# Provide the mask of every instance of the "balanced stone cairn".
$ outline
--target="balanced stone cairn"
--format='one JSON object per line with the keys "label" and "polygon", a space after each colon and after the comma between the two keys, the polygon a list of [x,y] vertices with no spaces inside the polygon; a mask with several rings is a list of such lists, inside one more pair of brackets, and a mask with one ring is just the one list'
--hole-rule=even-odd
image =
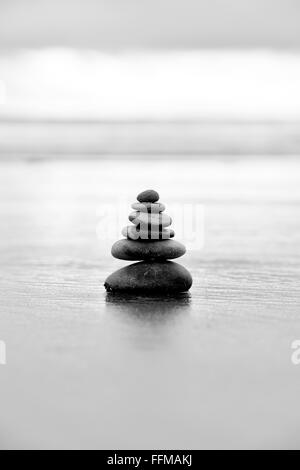
{"label": "balanced stone cairn", "polygon": [[171,217],[164,213],[166,207],[159,201],[159,194],[153,190],[146,190],[137,196],[137,202],[132,204],[134,211],[129,216],[132,225],[123,228],[122,235],[126,237],[114,243],[111,252],[115,258],[132,261],[141,261],[120,269],[109,276],[104,285],[108,292],[138,293],[145,294],[157,294],[180,293],[188,291],[192,284],[192,278],[190,274],[183,266],[169,260],[180,257],[185,254],[185,246],[179,242],[171,239],[175,234],[173,230],[168,228],[172,222]]}

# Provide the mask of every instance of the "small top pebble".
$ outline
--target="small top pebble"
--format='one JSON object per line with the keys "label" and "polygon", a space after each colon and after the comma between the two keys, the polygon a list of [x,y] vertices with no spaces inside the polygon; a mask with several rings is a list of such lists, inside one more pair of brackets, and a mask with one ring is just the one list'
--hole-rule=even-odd
{"label": "small top pebble", "polygon": [[145,202],[155,203],[156,202],[159,200],[159,194],[154,190],[153,190],[149,189],[151,190],[146,190],[137,195],[137,200],[142,203]]}

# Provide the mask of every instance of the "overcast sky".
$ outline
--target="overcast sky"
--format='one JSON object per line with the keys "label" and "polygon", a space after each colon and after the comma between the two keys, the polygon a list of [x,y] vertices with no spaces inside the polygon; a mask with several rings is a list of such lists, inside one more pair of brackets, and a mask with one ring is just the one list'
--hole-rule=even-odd
{"label": "overcast sky", "polygon": [[0,47],[67,46],[110,49],[111,48],[141,48],[146,47],[165,48],[234,47],[300,47],[300,0],[294,0],[0,0]]}

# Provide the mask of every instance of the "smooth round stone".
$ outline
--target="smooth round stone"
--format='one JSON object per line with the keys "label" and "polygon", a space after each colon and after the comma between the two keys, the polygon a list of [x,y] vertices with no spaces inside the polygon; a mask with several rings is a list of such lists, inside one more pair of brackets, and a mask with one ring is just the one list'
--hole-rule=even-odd
{"label": "smooth round stone", "polygon": [[182,256],[185,254],[186,250],[185,246],[178,241],[172,240],[149,241],[147,242],[138,240],[136,241],[128,239],[123,239],[114,243],[111,250],[111,254],[116,258],[126,260],[150,260],[162,259],[160,260],[174,259]]}
{"label": "smooth round stone", "polygon": [[169,239],[175,236],[174,230],[170,229],[162,229],[161,231],[147,230],[149,229],[143,230],[139,230],[136,226],[127,226],[122,229],[122,235],[132,240],[151,241],[156,241]]}
{"label": "smooth round stone", "polygon": [[145,202],[154,203],[159,200],[159,194],[154,190],[153,190],[149,189],[151,190],[146,190],[138,194],[137,199],[138,201],[142,203]]}
{"label": "smooth round stone", "polygon": [[172,218],[166,214],[161,213],[157,214],[151,214],[143,212],[140,212],[134,211],[128,217],[131,222],[136,225],[140,225],[141,229],[145,230],[148,226],[150,223],[154,230],[156,226],[158,231],[159,230],[159,226],[164,227],[170,226],[172,222]]}
{"label": "smooth round stone", "polygon": [[123,228],[121,233],[122,233],[123,236],[132,240],[139,240],[140,238],[140,233],[136,226],[127,226]]}
{"label": "smooth round stone", "polygon": [[143,212],[155,214],[163,212],[165,209],[165,205],[162,203],[153,203],[146,202],[142,203],[134,203],[130,206],[135,210],[141,212]]}
{"label": "smooth round stone", "polygon": [[151,294],[159,293],[159,294],[182,293],[188,291],[192,284],[192,279],[191,275],[186,268],[177,263],[169,261],[157,262],[147,262],[146,261],[129,265],[118,270],[111,274],[106,280],[104,286],[108,292],[136,293]]}

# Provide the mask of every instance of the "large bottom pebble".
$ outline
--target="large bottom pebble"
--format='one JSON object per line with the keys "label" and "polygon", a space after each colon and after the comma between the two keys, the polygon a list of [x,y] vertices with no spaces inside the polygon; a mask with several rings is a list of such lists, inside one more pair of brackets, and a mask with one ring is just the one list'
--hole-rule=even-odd
{"label": "large bottom pebble", "polygon": [[192,284],[192,277],[188,270],[179,264],[171,261],[153,262],[144,262],[135,263],[120,269],[111,274],[106,280],[104,286],[108,292],[136,293],[149,294],[163,294],[180,293],[188,291]]}

